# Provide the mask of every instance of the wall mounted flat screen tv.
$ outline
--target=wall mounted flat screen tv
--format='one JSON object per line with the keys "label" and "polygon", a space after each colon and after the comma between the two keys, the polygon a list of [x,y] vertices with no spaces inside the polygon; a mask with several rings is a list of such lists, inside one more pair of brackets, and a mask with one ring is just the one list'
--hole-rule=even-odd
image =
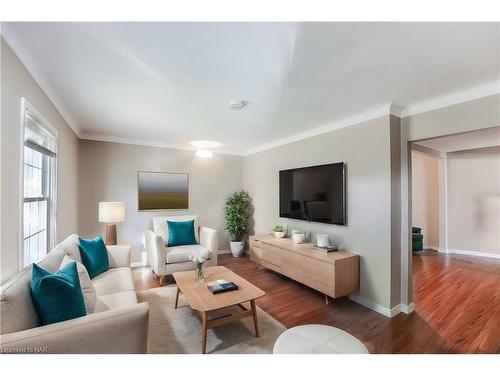
{"label": "wall mounted flat screen tv", "polygon": [[331,164],[300,168],[279,171],[279,187],[280,217],[315,222],[320,222],[341,225],[346,225],[346,186],[345,163],[341,162]]}

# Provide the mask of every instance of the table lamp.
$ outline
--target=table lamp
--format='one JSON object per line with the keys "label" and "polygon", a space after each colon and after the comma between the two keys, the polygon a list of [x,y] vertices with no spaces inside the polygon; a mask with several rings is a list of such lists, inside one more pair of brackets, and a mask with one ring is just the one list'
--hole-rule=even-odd
{"label": "table lamp", "polygon": [[125,202],[99,202],[99,222],[106,223],[105,232],[105,245],[116,245],[117,243],[116,223],[125,221]]}

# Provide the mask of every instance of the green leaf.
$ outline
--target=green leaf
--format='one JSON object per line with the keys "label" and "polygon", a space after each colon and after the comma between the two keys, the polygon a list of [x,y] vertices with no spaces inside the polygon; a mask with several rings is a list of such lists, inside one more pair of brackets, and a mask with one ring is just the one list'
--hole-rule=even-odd
{"label": "green leaf", "polygon": [[248,226],[253,210],[251,198],[248,193],[243,191],[233,193],[226,201],[225,210],[226,227],[225,228],[228,232],[232,241],[241,241],[248,231]]}

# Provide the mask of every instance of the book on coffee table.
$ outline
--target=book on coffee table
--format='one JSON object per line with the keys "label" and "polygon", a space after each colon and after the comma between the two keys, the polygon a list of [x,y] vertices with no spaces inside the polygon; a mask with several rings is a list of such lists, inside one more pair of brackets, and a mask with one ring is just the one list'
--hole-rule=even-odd
{"label": "book on coffee table", "polygon": [[238,286],[235,283],[222,279],[207,283],[207,287],[213,294],[217,294],[235,290],[238,290]]}

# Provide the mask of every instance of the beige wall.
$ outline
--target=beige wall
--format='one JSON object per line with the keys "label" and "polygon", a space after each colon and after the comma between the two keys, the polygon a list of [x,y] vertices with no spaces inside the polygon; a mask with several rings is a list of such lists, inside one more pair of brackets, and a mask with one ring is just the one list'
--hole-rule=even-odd
{"label": "beige wall", "polygon": [[7,279],[19,270],[19,258],[21,229],[19,224],[20,214],[20,157],[21,97],[25,97],[58,131],[57,180],[58,197],[57,204],[56,231],[56,242],[60,241],[70,234],[77,231],[77,203],[78,185],[77,181],[78,165],[78,140],[76,136],[49,99],[35,81],[2,37],[1,39],[1,202],[1,283]]}
{"label": "beige wall", "polygon": [[439,247],[439,217],[440,213],[439,196],[439,177],[438,158],[413,151],[412,154],[412,225],[418,227],[422,228],[422,233],[424,236],[424,246]]}
{"label": "beige wall", "polygon": [[448,249],[453,250],[478,252],[500,256],[500,146],[481,149],[447,153],[448,191]]}
{"label": "beige wall", "polygon": [[[390,308],[391,276],[391,172],[389,116],[384,116],[373,120],[250,155],[244,157],[244,180],[243,185],[253,198],[255,209],[255,233],[268,233],[273,226],[278,223],[286,224],[292,228],[301,228],[315,233],[328,233],[332,241],[341,248],[353,251],[360,255],[360,287],[359,296],[366,302],[380,305],[386,308]],[[347,226],[340,226],[283,219],[279,219],[278,182],[278,171],[283,169],[329,163],[340,161],[347,162]]]}
{"label": "beige wall", "polygon": [[[135,262],[140,261],[140,254],[143,249],[142,243],[144,230],[152,226],[151,217],[158,215],[171,215],[192,213],[199,215],[201,224],[218,229],[220,249],[229,249],[228,237],[224,229],[225,224],[223,211],[225,200],[231,193],[242,188],[242,158],[238,156],[215,154],[213,158],[207,159],[195,157],[194,152],[153,147],[131,145],[116,143],[80,140],[80,169],[79,231],[82,236],[92,236],[103,233],[104,224],[98,222],[98,201],[126,201],[126,221],[117,225],[118,241],[129,243],[133,246]],[[189,210],[179,211],[147,212],[138,212],[137,203],[137,170],[189,173]]]}
{"label": "beige wall", "polygon": [[410,116],[404,119],[408,122],[409,130],[408,140],[412,141],[464,132],[490,127],[498,126],[500,123],[500,93],[481,98]]}

